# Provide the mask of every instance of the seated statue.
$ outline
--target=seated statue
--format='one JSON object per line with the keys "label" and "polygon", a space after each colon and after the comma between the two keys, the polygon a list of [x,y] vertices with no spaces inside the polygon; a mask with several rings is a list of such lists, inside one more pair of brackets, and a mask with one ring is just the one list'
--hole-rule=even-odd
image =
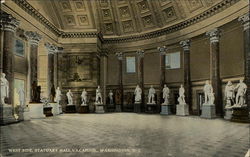
{"label": "seated statue", "polygon": [[152,85],[151,86],[149,90],[148,97],[148,104],[156,104],[155,99],[155,94],[156,92]]}

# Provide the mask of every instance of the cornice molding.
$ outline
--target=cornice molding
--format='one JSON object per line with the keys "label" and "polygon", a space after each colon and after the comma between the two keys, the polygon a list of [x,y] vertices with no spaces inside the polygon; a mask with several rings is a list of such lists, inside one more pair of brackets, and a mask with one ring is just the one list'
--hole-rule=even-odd
{"label": "cornice molding", "polygon": [[11,0],[14,2],[25,11],[30,15],[40,22],[42,24],[48,29],[54,33],[57,37],[66,38],[90,38],[97,37],[104,43],[115,43],[128,42],[149,39],[172,33],[182,29],[190,26],[206,19],[226,9],[236,3],[240,1],[241,0],[224,0],[198,15],[186,20],[171,26],[155,31],[143,34],[130,36],[128,37],[122,37],[106,38],[96,32],[65,32],[61,30],[60,30],[33,7],[26,1],[28,0]]}

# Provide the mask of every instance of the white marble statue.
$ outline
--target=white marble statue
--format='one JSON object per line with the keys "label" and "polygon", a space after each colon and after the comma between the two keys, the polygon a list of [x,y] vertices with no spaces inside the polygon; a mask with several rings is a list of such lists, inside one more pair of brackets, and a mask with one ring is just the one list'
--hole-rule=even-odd
{"label": "white marble statue", "polygon": [[148,99],[148,104],[156,104],[155,99],[154,101],[156,91],[155,90],[151,84],[150,90],[149,88]]}
{"label": "white marble statue", "polygon": [[208,82],[210,81],[206,81],[205,85],[203,89],[205,97],[205,104],[209,104],[212,102],[210,101],[209,103],[209,97],[211,97],[212,92],[213,94],[213,89],[210,83]]}
{"label": "white marble statue", "polygon": [[68,101],[68,105],[73,105],[73,94],[70,89],[66,94]]}
{"label": "white marble statue", "polygon": [[19,101],[19,105],[22,107],[26,106],[25,105],[25,92],[21,87],[18,91]]}
{"label": "white marble statue", "polygon": [[4,77],[6,76],[5,73],[2,73],[1,78],[1,104],[3,104],[4,106],[5,102],[5,98],[8,98],[9,96],[9,83],[7,79]]}
{"label": "white marble statue", "polygon": [[232,106],[233,101],[235,97],[235,96],[234,92],[235,88],[231,81],[228,81],[227,85],[225,87],[225,95],[226,103],[226,107],[228,107]]}
{"label": "white marble statue", "polygon": [[80,105],[85,106],[87,105],[87,92],[84,88],[81,95],[82,104]]}
{"label": "white marble statue", "polygon": [[101,90],[99,85],[98,88],[96,90],[96,98],[95,103],[98,104],[103,104],[102,99]]}
{"label": "white marble statue", "polygon": [[182,84],[181,85],[179,89],[179,96],[178,100],[179,104],[186,104],[185,99],[185,90]]}
{"label": "white marble statue", "polygon": [[142,95],[142,91],[140,87],[138,86],[140,85],[137,85],[135,91],[134,90],[135,98],[135,103],[140,103],[141,101],[142,96],[140,95]]}
{"label": "white marble statue", "polygon": [[60,88],[58,86],[56,90],[55,100],[54,101],[58,103],[56,104],[60,104],[62,94]]}
{"label": "white marble statue", "polygon": [[162,104],[167,105],[169,104],[169,98],[170,90],[165,83],[163,90],[163,95],[164,103]]}
{"label": "white marble statue", "polygon": [[115,103],[113,101],[113,93],[111,89],[109,93],[109,98],[110,104],[111,104]]}
{"label": "white marble statue", "polygon": [[242,78],[235,88],[237,90],[236,99],[236,105],[243,106],[245,103],[245,96],[247,88],[247,86],[243,81],[243,80]]}

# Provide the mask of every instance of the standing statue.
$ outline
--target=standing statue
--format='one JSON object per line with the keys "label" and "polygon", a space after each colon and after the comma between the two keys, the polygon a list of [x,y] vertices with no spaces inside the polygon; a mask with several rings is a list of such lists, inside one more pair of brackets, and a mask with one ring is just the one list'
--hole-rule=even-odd
{"label": "standing statue", "polygon": [[68,101],[68,105],[73,105],[73,94],[70,89],[66,94]]}
{"label": "standing statue", "polygon": [[109,98],[110,104],[111,104],[115,103],[113,101],[113,93],[111,89],[109,93]]}
{"label": "standing statue", "polygon": [[98,88],[96,90],[96,98],[95,103],[98,104],[103,104],[101,92],[100,86],[98,86]]}
{"label": "standing statue", "polygon": [[25,105],[25,92],[21,87],[18,91],[19,99],[19,105],[22,107],[26,106]]}
{"label": "standing statue", "polygon": [[237,90],[236,99],[236,105],[238,105],[243,106],[245,102],[245,96],[247,88],[247,86],[243,81],[243,80],[242,78],[235,88]]}
{"label": "standing statue", "polygon": [[50,100],[53,102],[55,100],[56,90],[55,92],[55,87],[56,86],[52,85],[51,90]]}
{"label": "standing statue", "polygon": [[234,86],[231,81],[228,81],[228,82],[225,88],[225,92],[226,106],[232,106],[232,105],[234,102],[235,95],[234,92],[235,89]]}
{"label": "standing statue", "polygon": [[151,86],[149,90],[148,97],[148,104],[156,104],[155,99],[155,94],[156,92],[152,85]]}
{"label": "standing statue", "polygon": [[185,99],[185,90],[182,84],[181,85],[179,89],[179,96],[178,100],[179,104],[186,104]]}
{"label": "standing statue", "polygon": [[8,98],[9,96],[9,83],[7,79],[4,77],[6,76],[5,73],[2,73],[1,78],[1,104],[5,105],[5,98]]}
{"label": "standing statue", "polygon": [[62,96],[60,88],[58,87],[57,86],[56,93],[54,101],[58,103],[56,104],[60,104],[61,98],[61,94]]}
{"label": "standing statue", "polygon": [[140,87],[138,86],[140,85],[137,85],[135,91],[134,90],[135,98],[135,103],[140,103],[141,101],[142,96],[140,95],[142,95],[142,91]]}
{"label": "standing statue", "polygon": [[80,105],[85,106],[87,105],[87,92],[84,88],[81,95],[82,104]]}
{"label": "standing statue", "polygon": [[121,90],[117,89],[115,93],[115,103],[120,105],[121,103],[122,105],[121,100],[122,102],[121,98],[122,94],[121,95]]}
{"label": "standing statue", "polygon": [[210,83],[209,85],[209,81],[206,81],[205,85],[203,89],[205,96],[205,104],[209,104],[209,97],[211,94],[212,92],[213,94],[213,89],[211,85]]}
{"label": "standing statue", "polygon": [[163,95],[164,103],[162,104],[167,105],[169,104],[169,99],[168,101],[169,98],[170,90],[165,83],[163,90]]}

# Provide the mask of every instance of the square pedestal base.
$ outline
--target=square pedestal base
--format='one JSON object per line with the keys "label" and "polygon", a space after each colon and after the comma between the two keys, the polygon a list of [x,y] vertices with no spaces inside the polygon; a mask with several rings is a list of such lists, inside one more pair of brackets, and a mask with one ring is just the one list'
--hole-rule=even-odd
{"label": "square pedestal base", "polygon": [[89,107],[87,106],[81,106],[83,105],[79,106],[79,108],[78,112],[81,113],[89,113]]}
{"label": "square pedestal base", "polygon": [[121,112],[121,105],[116,104],[115,109],[116,112]]}
{"label": "square pedestal base", "polygon": [[31,103],[30,102],[29,107],[30,118],[33,119],[45,118],[43,107],[43,104],[41,103]]}
{"label": "square pedestal base", "polygon": [[95,113],[105,113],[104,109],[104,105],[103,104],[99,104],[95,106]]}
{"label": "square pedestal base", "polygon": [[250,122],[250,116],[249,118],[248,108],[246,107],[233,107],[232,110],[233,110],[232,117],[231,121],[235,122],[239,122],[248,123]]}
{"label": "square pedestal base", "polygon": [[48,103],[51,105],[52,109],[52,113],[55,117],[55,115],[59,115],[60,113],[59,108],[59,104],[57,103]]}
{"label": "square pedestal base", "polygon": [[232,118],[232,108],[225,108],[225,112],[224,119],[227,120],[231,120]]}
{"label": "square pedestal base", "polygon": [[189,109],[187,104],[178,104],[176,110],[176,115],[181,116],[188,116],[189,114]]}
{"label": "square pedestal base", "polygon": [[139,103],[135,103],[134,106],[134,112],[137,113],[141,113],[141,103],[137,102]]}
{"label": "square pedestal base", "polygon": [[173,105],[161,105],[161,110],[160,114],[163,115],[171,115],[172,114],[171,110],[171,106]]}
{"label": "square pedestal base", "polygon": [[25,109],[24,107],[23,118],[24,116],[24,121],[30,120],[31,119],[30,114],[29,108],[27,106]]}
{"label": "square pedestal base", "polygon": [[148,113],[157,113],[157,105],[156,104],[152,104],[148,103],[150,104],[146,104],[146,108],[145,112]]}
{"label": "square pedestal base", "polygon": [[215,118],[216,118],[215,109],[215,105],[213,105],[203,104],[202,109],[202,113],[201,117],[204,118],[210,119]]}
{"label": "square pedestal base", "polygon": [[76,113],[76,106],[74,105],[67,105],[66,107],[66,111],[64,112],[69,113]]}
{"label": "square pedestal base", "polygon": [[0,108],[0,112],[2,113],[0,116],[1,116],[0,119],[0,125],[4,125],[13,123],[17,123],[18,121],[14,118],[13,113],[13,109],[11,105],[4,105],[2,106],[1,104]]}
{"label": "square pedestal base", "polygon": [[52,109],[52,107],[44,107],[43,111],[44,111],[45,116],[48,117],[53,116]]}

